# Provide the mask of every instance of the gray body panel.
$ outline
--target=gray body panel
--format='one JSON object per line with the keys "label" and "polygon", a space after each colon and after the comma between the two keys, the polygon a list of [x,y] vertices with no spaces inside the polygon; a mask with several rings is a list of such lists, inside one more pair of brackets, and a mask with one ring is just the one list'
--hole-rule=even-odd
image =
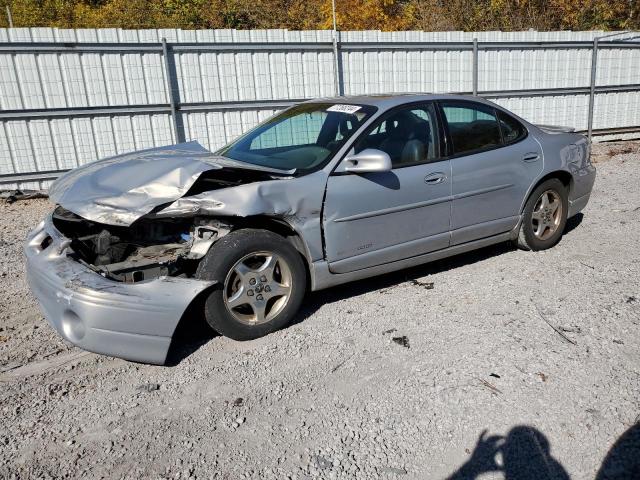
{"label": "gray body panel", "polygon": [[[355,175],[333,175],[328,178],[324,211],[324,229],[327,259],[333,272],[343,273],[397,260],[448,247],[449,239],[451,200],[451,166],[448,160],[394,169],[390,172]],[[446,179],[442,183],[431,185],[424,182],[427,176],[442,173]]]}
{"label": "gray body panel", "polygon": [[[456,95],[402,95],[373,97],[342,97],[315,101],[366,104],[379,108],[320,170],[304,176],[223,159],[193,143],[134,153],[90,164],[64,175],[51,189],[51,200],[85,218],[111,225],[130,225],[138,219],[208,216],[224,219],[270,217],[287,224],[299,239],[299,248],[308,263],[312,291],[426,262],[515,238],[526,199],[538,183],[548,175],[569,174],[569,217],[586,207],[595,178],[595,169],[589,161],[586,139],[578,134],[553,130],[551,134],[519,118],[529,132],[525,140],[492,150],[373,174],[347,174],[340,163],[361,134],[389,109],[406,103],[462,98]],[[70,341],[88,350],[151,363],[163,363],[175,326],[192,300],[212,284],[191,279],[170,277],[134,284],[124,284],[104,278],[69,257],[68,242],[49,221],[32,231],[25,246],[30,284],[49,322]],[[227,168],[267,173],[273,178],[185,196],[201,174]],[[425,184],[425,176],[444,173],[444,181],[435,185]],[[74,330],[68,311],[83,318],[83,327]],[[46,234],[54,240],[44,251],[38,246]],[[474,96],[465,98],[504,110],[500,107]]]}
{"label": "gray body panel", "polygon": [[477,238],[494,235],[510,230],[516,224],[520,214],[521,202],[534,180],[543,171],[543,156],[539,143],[529,134],[525,139],[514,144],[480,153],[458,157],[451,159],[453,183],[453,198],[451,218],[452,245],[462,243]]}

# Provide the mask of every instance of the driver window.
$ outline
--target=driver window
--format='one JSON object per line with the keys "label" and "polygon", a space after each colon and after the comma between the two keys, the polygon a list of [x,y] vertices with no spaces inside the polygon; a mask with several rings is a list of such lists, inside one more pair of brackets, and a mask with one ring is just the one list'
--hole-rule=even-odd
{"label": "driver window", "polygon": [[438,158],[435,113],[433,104],[425,104],[394,111],[374,125],[368,134],[355,145],[355,154],[367,148],[377,149],[386,152],[390,157],[394,168],[428,162]]}

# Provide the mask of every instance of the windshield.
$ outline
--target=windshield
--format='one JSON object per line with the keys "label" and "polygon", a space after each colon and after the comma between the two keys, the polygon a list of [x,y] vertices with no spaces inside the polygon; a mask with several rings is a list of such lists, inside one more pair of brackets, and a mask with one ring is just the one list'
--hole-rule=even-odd
{"label": "windshield", "polygon": [[252,164],[286,170],[296,169],[303,174],[322,168],[326,163],[352,135],[377,109],[371,106],[328,103],[308,103],[295,106],[270,118],[232,143],[222,148],[216,153],[228,158]]}

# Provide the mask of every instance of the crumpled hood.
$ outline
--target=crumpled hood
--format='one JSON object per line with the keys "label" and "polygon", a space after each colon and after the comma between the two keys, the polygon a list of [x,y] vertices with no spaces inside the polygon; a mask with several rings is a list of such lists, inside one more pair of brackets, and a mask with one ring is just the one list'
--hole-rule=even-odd
{"label": "crumpled hood", "polygon": [[129,226],[136,220],[152,211],[155,207],[175,201],[185,195],[203,172],[226,168],[258,171],[280,175],[286,175],[295,172],[273,169],[239,162],[215,155],[195,141],[175,145],[156,148],[120,155],[97,161],[81,166],[62,175],[49,189],[50,199],[64,208],[86,219],[109,225]]}

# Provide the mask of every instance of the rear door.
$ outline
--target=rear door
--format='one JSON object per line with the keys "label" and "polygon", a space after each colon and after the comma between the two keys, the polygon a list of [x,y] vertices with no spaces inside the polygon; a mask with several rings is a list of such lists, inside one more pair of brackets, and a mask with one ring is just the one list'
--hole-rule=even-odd
{"label": "rear door", "polygon": [[543,164],[542,152],[538,143],[532,136],[528,136],[526,128],[514,118],[489,105],[470,101],[440,101],[441,116],[446,126],[449,154],[451,159],[453,199],[451,217],[451,244],[455,245],[509,231],[517,225],[523,200],[532,183],[542,170]]}
{"label": "rear door", "polygon": [[390,172],[357,174],[341,172],[340,165],[328,179],[323,221],[326,254],[330,269],[333,273],[344,273],[406,258],[447,247],[449,243],[449,230],[451,199],[451,163],[440,155],[440,143],[436,109],[434,103],[422,103],[396,109],[384,116],[357,140],[354,148],[355,154],[368,147],[385,151],[392,159],[393,168]]}

